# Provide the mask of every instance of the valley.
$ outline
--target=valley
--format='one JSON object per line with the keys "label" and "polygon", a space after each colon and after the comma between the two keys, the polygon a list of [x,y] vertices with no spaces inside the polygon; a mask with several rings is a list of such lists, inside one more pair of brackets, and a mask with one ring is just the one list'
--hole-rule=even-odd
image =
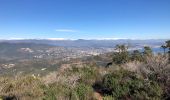
{"label": "valley", "polygon": [[0,42],[0,75],[6,75],[11,76],[19,74],[31,74],[44,75],[48,73],[56,70],[65,64],[84,63],[94,62],[98,64],[99,66],[104,67],[110,61],[112,61],[106,57],[102,57],[101,59],[101,56],[109,54],[111,57],[112,53],[112,52],[116,52],[115,47],[116,43],[121,44],[129,45],[128,51],[136,50],[143,50],[140,48],[142,48],[146,45],[147,45],[153,48],[153,52],[163,52],[160,46],[164,43],[163,40],[142,40],[144,41],[138,40],[131,40],[131,42],[126,42],[130,40],[74,40],[76,41],[64,40],[66,41],[60,40],[53,41],[47,40],[34,40],[6,40]]}

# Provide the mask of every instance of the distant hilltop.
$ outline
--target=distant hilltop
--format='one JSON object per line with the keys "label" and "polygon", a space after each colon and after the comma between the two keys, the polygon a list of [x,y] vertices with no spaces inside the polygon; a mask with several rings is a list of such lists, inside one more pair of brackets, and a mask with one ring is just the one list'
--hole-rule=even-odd
{"label": "distant hilltop", "polygon": [[103,39],[99,40],[101,39],[81,39],[73,40],[61,38],[51,38],[47,39],[18,39],[4,40],[0,40],[0,43],[4,42],[9,43],[27,43],[44,44],[56,46],[69,47],[92,47],[99,48],[104,47],[111,48],[115,46],[117,44],[123,44],[128,45],[134,47],[139,46],[143,46],[145,45],[153,47],[163,45],[166,40],[169,40],[167,39],[153,39],[141,40],[137,39],[139,40],[131,39]]}

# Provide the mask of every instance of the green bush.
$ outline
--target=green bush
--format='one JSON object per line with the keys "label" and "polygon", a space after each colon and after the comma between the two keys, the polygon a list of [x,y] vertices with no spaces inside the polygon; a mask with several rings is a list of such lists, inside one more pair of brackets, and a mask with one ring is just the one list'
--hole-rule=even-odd
{"label": "green bush", "polygon": [[80,79],[78,81],[82,83],[87,83],[85,84],[92,85],[95,81],[96,79],[101,78],[101,77],[97,68],[98,67],[92,66],[85,66],[81,68],[80,68],[73,66],[71,70],[72,71],[66,72],[71,74],[68,75],[77,74],[75,73],[80,74]]}
{"label": "green bush", "polygon": [[95,82],[95,80],[99,78],[100,76],[100,75],[95,67],[90,66],[88,67],[83,67],[81,71],[82,76],[81,77],[81,82],[91,85]]}
{"label": "green bush", "polygon": [[[152,81],[146,81],[139,77],[138,76],[136,73],[124,70],[118,70],[120,71],[116,71],[111,74],[108,74],[104,76],[103,81],[103,88],[104,88],[111,92],[110,94],[116,99],[125,99],[129,98],[134,99],[143,99],[147,100],[148,99],[152,99],[156,100],[157,99],[161,99],[162,91],[162,90],[158,84],[156,82]],[[107,93],[106,95],[108,95]]]}
{"label": "green bush", "polygon": [[140,61],[140,62],[144,61],[144,60],[143,56],[141,52],[138,51],[140,50],[134,50],[131,55],[131,60],[134,61]]}
{"label": "green bush", "polygon": [[82,83],[80,83],[75,89],[75,94],[78,99],[79,97],[79,100],[87,100],[92,99],[93,91],[92,87]]}
{"label": "green bush", "polygon": [[103,100],[116,100],[111,96],[105,96],[104,95]]}
{"label": "green bush", "polygon": [[44,91],[44,95],[45,93],[43,100],[56,100],[56,96],[55,93],[56,95],[56,91],[53,87],[49,87],[45,85],[42,85],[41,87]]}
{"label": "green bush", "polygon": [[121,53],[117,52],[114,52],[113,55],[112,59],[113,63],[118,64],[118,65],[123,64],[129,61],[130,57],[129,58],[129,53],[127,52],[119,52]]}
{"label": "green bush", "polygon": [[143,54],[146,58],[148,56],[152,56],[153,54],[152,49],[148,46],[146,46],[145,45]]}
{"label": "green bush", "polygon": [[46,100],[54,100],[58,99],[56,100],[60,99],[58,100],[63,99],[69,99],[72,91],[71,87],[66,86],[68,85],[58,83],[55,83],[51,84],[47,85],[49,86],[43,85],[40,87],[43,88],[44,92],[44,94],[45,94],[43,99]]}

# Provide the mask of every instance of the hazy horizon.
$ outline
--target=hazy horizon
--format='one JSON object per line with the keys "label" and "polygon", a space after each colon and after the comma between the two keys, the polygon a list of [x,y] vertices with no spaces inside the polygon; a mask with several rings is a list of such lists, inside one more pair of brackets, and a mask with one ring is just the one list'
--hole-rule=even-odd
{"label": "hazy horizon", "polygon": [[153,38],[147,39],[143,39],[137,38],[139,39],[135,38],[137,39],[123,38],[81,38],[75,39],[61,38],[15,38],[1,39],[0,37],[0,40],[49,40],[54,41],[52,40],[56,41],[55,40],[61,41],[59,40],[63,41],[61,40],[74,40],[72,41],[77,40],[169,40],[169,38],[161,39],[162,38],[152,39]]}

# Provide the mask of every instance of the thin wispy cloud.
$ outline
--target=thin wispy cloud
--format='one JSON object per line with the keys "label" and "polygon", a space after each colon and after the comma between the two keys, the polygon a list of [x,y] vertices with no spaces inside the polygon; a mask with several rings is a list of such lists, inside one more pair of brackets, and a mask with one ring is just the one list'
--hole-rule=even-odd
{"label": "thin wispy cloud", "polygon": [[79,32],[77,30],[67,29],[56,29],[57,32],[72,32],[70,33],[75,32]]}

